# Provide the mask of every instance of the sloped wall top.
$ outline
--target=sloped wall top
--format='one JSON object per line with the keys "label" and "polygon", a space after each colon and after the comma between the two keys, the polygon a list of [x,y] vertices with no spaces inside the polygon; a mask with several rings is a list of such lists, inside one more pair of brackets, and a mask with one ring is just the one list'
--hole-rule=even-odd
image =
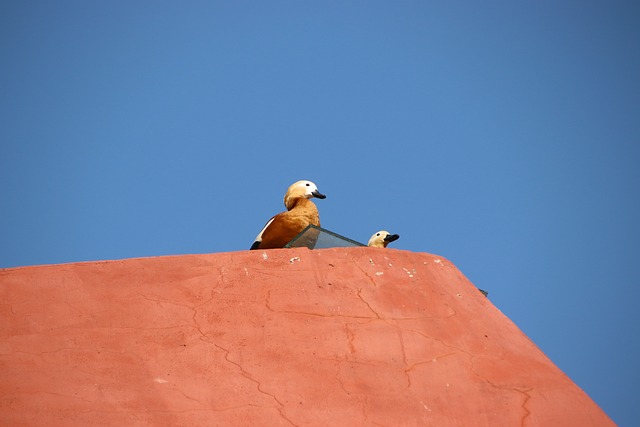
{"label": "sloped wall top", "polygon": [[199,426],[564,426],[614,426],[608,416],[446,259],[423,253],[363,247],[310,250],[304,248],[165,257],[31,267],[0,270],[0,419],[3,425],[92,426],[110,425]]}

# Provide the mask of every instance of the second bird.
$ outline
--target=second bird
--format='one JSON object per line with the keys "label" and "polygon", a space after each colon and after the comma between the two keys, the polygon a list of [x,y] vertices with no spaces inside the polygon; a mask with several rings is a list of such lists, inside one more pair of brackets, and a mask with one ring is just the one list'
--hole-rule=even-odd
{"label": "second bird", "polygon": [[400,236],[397,234],[391,234],[384,230],[382,230],[374,234],[373,234],[369,240],[368,245],[369,247],[373,247],[386,248],[389,243],[397,240]]}

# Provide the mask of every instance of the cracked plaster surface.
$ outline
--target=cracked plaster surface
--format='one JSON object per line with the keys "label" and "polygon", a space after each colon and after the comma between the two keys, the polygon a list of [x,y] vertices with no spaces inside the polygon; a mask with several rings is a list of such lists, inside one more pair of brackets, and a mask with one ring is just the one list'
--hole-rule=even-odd
{"label": "cracked plaster surface", "polygon": [[470,414],[475,426],[514,425],[551,425],[564,417],[576,425],[613,425],[603,412],[563,374],[447,260],[427,254],[365,248],[314,250],[303,249],[235,252],[222,254],[167,257],[0,270],[0,418],[16,424],[79,425],[213,425],[326,426],[468,425]]}

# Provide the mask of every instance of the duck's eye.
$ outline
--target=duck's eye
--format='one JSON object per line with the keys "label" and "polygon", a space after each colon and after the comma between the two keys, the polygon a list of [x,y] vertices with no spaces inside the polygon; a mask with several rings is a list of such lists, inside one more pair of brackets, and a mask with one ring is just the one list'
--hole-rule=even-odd
{"label": "duck's eye", "polygon": [[310,183],[306,183],[306,186],[310,186]]}
{"label": "duck's eye", "polygon": [[380,236],[380,233],[377,233],[377,236]]}

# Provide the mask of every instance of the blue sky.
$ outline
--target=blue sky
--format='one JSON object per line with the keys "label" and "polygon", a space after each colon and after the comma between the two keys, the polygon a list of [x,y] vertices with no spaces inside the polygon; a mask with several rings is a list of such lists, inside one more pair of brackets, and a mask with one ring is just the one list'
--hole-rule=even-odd
{"label": "blue sky", "polygon": [[364,243],[379,228],[402,235],[393,248],[438,254],[452,261],[475,285],[490,292],[490,299],[621,426],[640,425],[636,386],[640,381],[640,330],[638,273],[640,154],[640,7],[634,2],[558,1],[345,2],[273,1],[267,2],[143,1],[3,1],[0,10],[0,267],[167,255],[247,250],[268,218],[283,209],[282,196],[288,185],[299,179],[313,180],[328,199],[317,201],[323,227]]}

